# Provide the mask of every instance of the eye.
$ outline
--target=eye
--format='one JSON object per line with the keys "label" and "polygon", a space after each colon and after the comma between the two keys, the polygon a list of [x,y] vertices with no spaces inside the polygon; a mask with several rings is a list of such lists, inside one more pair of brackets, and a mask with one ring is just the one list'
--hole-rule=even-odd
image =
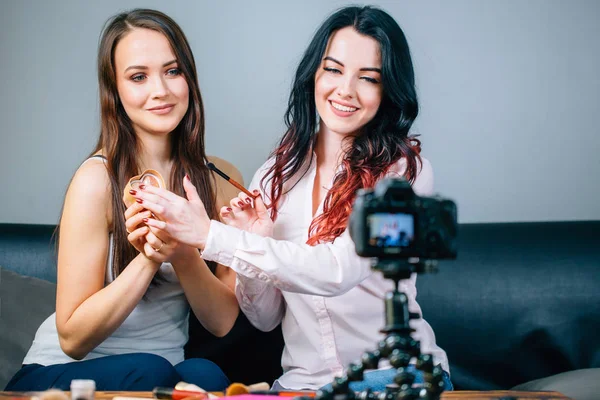
{"label": "eye", "polygon": [[336,74],[341,74],[341,71],[338,69],[330,67],[324,67],[323,69],[328,72],[330,72]]}
{"label": "eye", "polygon": [[172,68],[166,71],[167,75],[172,76],[177,76],[181,74],[181,70],[177,68]]}
{"label": "eye", "polygon": [[136,82],[141,82],[147,77],[143,74],[136,74],[132,76],[131,77],[130,79]]}
{"label": "eye", "polygon": [[360,78],[366,81],[371,83],[376,84],[380,83],[379,80],[376,79],[372,77],[368,76],[364,76]]}

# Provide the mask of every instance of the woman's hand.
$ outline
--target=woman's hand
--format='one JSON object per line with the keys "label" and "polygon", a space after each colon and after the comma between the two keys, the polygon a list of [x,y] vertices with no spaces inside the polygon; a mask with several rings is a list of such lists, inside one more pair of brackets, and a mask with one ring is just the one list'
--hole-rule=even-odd
{"label": "woman's hand", "polygon": [[[272,237],[273,233],[273,222],[262,199],[259,195],[253,199],[248,196],[243,192],[240,192],[238,196],[234,198],[230,201],[231,207],[222,207],[220,213],[222,220],[228,225],[253,233],[266,237]],[[253,193],[258,194],[256,190]],[[251,205],[254,201],[254,207]]]}
{"label": "woman's hand", "polygon": [[203,249],[207,238],[210,225],[210,219],[200,198],[194,186],[186,175],[183,184],[187,199],[179,196],[167,190],[148,185],[141,185],[134,195],[136,202],[149,211],[154,214],[155,218],[151,216],[142,219],[149,226],[156,237],[183,243],[193,247]]}
{"label": "woman's hand", "polygon": [[144,251],[147,258],[159,263],[168,262],[172,263],[174,267],[187,257],[188,259],[192,251],[193,252],[199,252],[195,248],[179,242],[171,237],[164,231],[151,227],[149,232],[146,236],[146,242],[144,246]]}
{"label": "woman's hand", "polygon": [[139,203],[135,202],[124,213],[126,230],[128,234],[127,239],[139,253],[145,253],[146,235],[150,232],[149,228],[145,224],[143,220],[151,216],[151,212],[146,210]]}

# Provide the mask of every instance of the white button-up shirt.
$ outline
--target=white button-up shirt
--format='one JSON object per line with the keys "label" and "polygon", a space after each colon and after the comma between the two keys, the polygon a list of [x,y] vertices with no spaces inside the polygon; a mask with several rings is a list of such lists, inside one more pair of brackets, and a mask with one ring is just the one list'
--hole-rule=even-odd
{"label": "white button-up shirt", "polygon": [[[372,271],[370,260],[356,255],[354,244],[347,230],[333,242],[310,246],[306,244],[309,226],[312,220],[312,197],[316,168],[314,157],[312,164],[302,169],[296,178],[284,185],[284,194],[279,203],[279,214],[274,226],[274,238],[265,238],[212,220],[203,258],[231,267],[237,274],[236,293],[241,309],[253,325],[264,331],[272,330],[281,322],[285,345],[282,360],[283,376],[278,379],[280,386],[291,389],[317,389],[333,380],[334,376],[341,376],[349,363],[358,360],[364,351],[376,349],[378,342],[385,336],[378,331],[385,325],[383,294],[393,288],[393,283],[383,278],[381,273]],[[411,325],[416,331],[412,336],[421,342],[421,351],[433,355],[435,364],[440,363],[445,371],[449,371],[446,353],[436,345],[433,331],[425,319],[411,320]],[[424,158],[420,172],[412,187],[418,195],[431,195],[433,186],[433,172],[429,162]],[[416,274],[410,280],[402,281],[399,289],[408,295],[410,312],[422,312],[416,301]],[[249,189],[259,189],[259,184],[269,165],[268,161],[255,175]],[[391,168],[389,176],[402,176],[405,169],[405,159]],[[316,215],[322,214],[322,203]]]}

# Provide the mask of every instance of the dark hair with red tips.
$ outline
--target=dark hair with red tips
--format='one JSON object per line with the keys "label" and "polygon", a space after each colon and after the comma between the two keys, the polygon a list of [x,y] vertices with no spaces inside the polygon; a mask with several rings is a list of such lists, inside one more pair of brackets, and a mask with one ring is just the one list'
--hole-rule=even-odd
{"label": "dark hair with red tips", "polygon": [[277,204],[283,194],[284,184],[297,174],[306,172],[301,170],[312,162],[318,127],[318,119],[315,102],[315,75],[321,64],[329,39],[333,33],[343,28],[351,26],[359,33],[373,38],[379,43],[381,53],[383,95],[381,104],[375,117],[363,127],[357,136],[347,138],[350,142],[342,161],[342,170],[337,174],[324,202],[323,213],[313,220],[309,229],[308,244],[313,245],[323,242],[330,242],[343,233],[346,228],[357,189],[371,187],[388,172],[389,168],[403,158],[406,162],[405,178],[412,183],[416,178],[420,161],[420,141],[408,133],[418,114],[418,106],[412,61],[408,44],[403,31],[390,15],[380,9],[368,7],[346,7],[334,13],[320,26],[303,56],[296,73],[285,116],[287,130],[277,147],[271,155],[274,162],[260,182],[272,205],[271,216],[275,221],[278,212]]}

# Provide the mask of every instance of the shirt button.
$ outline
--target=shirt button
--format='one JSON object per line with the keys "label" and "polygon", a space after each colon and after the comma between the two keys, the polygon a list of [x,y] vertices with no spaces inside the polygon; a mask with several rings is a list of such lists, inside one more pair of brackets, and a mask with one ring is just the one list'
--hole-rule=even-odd
{"label": "shirt button", "polygon": [[259,279],[265,282],[269,281],[269,279],[268,275],[263,272],[260,272],[258,275],[258,279]]}

